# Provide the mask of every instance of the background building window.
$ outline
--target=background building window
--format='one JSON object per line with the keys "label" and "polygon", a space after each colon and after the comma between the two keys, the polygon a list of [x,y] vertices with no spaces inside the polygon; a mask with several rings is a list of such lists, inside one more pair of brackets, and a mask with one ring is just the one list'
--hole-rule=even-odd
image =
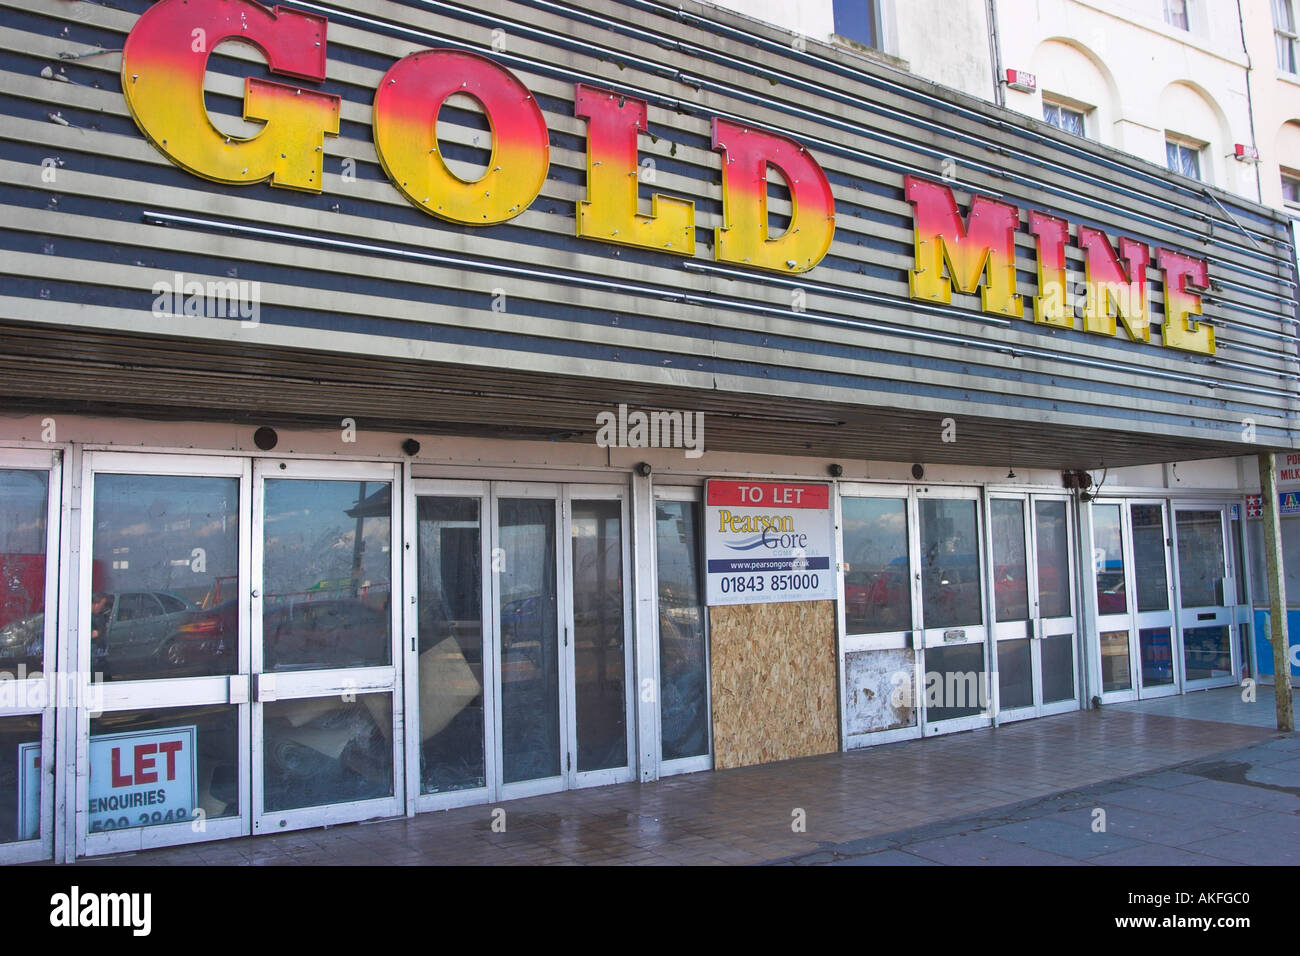
{"label": "background building window", "polygon": [[837,35],[877,49],[881,48],[880,35],[879,5],[878,0],[833,0],[834,31]]}
{"label": "background building window", "polygon": [[1300,206],[1300,170],[1282,168],[1281,175],[1283,202],[1289,205]]}
{"label": "background building window", "polygon": [[1201,157],[1202,147],[1171,139],[1167,139],[1166,145],[1167,163],[1169,169],[1188,177],[1198,180],[1202,179],[1201,168]]}
{"label": "background building window", "polygon": [[1300,57],[1297,50],[1297,27],[1294,0],[1272,0],[1276,47],[1278,66],[1281,71],[1294,74],[1298,72]]}
{"label": "background building window", "polygon": [[1189,30],[1189,0],[1164,0],[1164,18],[1166,23],[1174,27],[1184,30]]}
{"label": "background building window", "polygon": [[1081,136],[1086,136],[1085,112],[1064,105],[1053,103],[1044,98],[1043,105],[1043,117],[1046,122],[1062,130]]}

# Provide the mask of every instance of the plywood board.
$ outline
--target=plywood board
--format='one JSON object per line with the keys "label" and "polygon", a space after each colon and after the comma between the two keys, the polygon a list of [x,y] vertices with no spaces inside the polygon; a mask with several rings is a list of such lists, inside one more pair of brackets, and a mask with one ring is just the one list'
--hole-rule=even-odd
{"label": "plywood board", "polygon": [[837,751],[839,746],[835,606],[831,601],[712,607],[710,613],[712,708],[714,727],[714,764],[717,770]]}

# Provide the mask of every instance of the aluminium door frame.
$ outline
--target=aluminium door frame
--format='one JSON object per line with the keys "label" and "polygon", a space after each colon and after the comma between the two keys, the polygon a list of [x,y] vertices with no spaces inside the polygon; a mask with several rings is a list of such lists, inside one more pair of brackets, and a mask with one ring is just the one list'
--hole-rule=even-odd
{"label": "aluminium door frame", "polygon": [[[1169,508],[1170,520],[1171,560],[1175,582],[1173,606],[1175,641],[1175,655],[1178,660],[1180,677],[1178,693],[1232,686],[1240,681],[1241,665],[1237,636],[1236,613],[1237,596],[1235,558],[1231,537],[1231,501],[1223,498],[1192,499],[1171,500]],[[1207,613],[1210,606],[1186,608],[1182,606],[1181,570],[1179,566],[1177,516],[1179,510],[1213,510],[1219,513],[1224,558],[1223,603],[1214,613],[1217,620],[1207,624],[1200,622],[1190,625],[1184,623],[1184,613]],[[1227,628],[1231,671],[1227,676],[1189,680],[1186,675],[1184,631],[1200,626],[1222,626]]]}

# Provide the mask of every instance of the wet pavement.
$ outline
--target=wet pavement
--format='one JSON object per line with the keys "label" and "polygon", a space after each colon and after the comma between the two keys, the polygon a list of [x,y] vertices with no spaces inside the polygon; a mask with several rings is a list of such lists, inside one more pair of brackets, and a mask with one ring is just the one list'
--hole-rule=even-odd
{"label": "wet pavement", "polygon": [[[814,865],[1299,863],[1300,859],[1300,738],[1271,730],[1272,697],[1265,690],[1257,703],[1243,704],[1236,687],[1177,698],[1182,704],[1122,705],[1014,723],[1002,727],[741,769],[675,776],[653,783],[606,786],[387,820],[105,857],[79,865],[246,865],[791,864]],[[492,828],[496,809],[504,810],[504,833]]]}

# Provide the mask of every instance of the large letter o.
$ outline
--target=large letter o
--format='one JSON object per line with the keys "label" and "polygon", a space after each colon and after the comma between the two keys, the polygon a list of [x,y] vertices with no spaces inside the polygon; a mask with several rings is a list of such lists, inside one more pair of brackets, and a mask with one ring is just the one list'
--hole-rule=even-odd
{"label": "large letter o", "polygon": [[[549,166],[548,130],[542,112],[527,88],[509,71],[474,53],[434,49],[412,54],[395,63],[382,79],[374,104],[374,141],[381,163],[392,181],[419,209],[452,222],[483,225],[504,222],[525,211],[541,191]],[[436,130],[437,118],[446,98],[456,93],[468,94],[482,106],[491,127],[492,151],[487,173],[475,181],[465,181],[450,170],[440,153]]]}

